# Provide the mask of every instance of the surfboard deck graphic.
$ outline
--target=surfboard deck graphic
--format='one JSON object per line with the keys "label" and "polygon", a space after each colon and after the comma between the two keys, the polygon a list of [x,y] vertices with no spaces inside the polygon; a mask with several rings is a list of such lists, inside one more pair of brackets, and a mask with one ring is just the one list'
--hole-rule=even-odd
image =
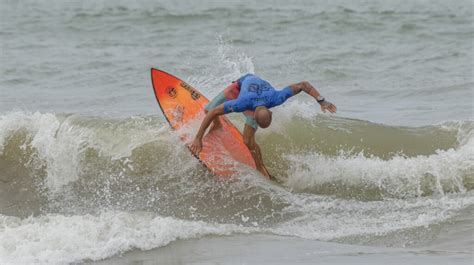
{"label": "surfboard deck graphic", "polygon": [[[172,75],[160,70],[152,68],[151,71],[152,82],[156,98],[163,113],[170,125],[179,135],[183,142],[188,143],[192,140],[197,128],[192,130],[185,130],[186,126],[198,119],[201,121],[204,116],[204,108],[209,100],[198,91],[187,83]],[[203,137],[203,147],[198,158],[203,164],[215,174],[222,177],[231,177],[237,170],[239,163],[244,164],[256,170],[255,162],[247,146],[244,144],[242,134],[223,114],[220,118],[222,127],[211,131]]]}

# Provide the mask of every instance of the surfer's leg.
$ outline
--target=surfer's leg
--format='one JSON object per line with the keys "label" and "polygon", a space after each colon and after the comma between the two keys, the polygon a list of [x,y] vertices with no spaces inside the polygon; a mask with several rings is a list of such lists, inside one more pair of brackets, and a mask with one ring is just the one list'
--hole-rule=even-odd
{"label": "surfer's leg", "polygon": [[253,117],[254,113],[252,112],[244,112],[244,116],[246,117],[245,124],[253,128],[255,132],[254,133],[256,132],[258,128],[258,124],[256,122],[255,118]]}
{"label": "surfer's leg", "polygon": [[[211,110],[220,105],[226,101],[226,99],[224,95],[224,91],[222,91],[213,99],[206,105],[204,110],[205,112],[206,113]],[[220,122],[219,117],[216,117],[213,121],[213,123],[210,130],[212,130],[220,128],[222,126]]]}
{"label": "surfer's leg", "polygon": [[259,170],[262,174],[270,179],[272,179],[263,162],[263,160],[261,152],[259,145],[255,141],[256,123],[254,128],[252,125],[249,125],[246,120],[246,122],[243,133],[244,142],[251,152],[252,156],[253,157],[256,164],[257,170]]}

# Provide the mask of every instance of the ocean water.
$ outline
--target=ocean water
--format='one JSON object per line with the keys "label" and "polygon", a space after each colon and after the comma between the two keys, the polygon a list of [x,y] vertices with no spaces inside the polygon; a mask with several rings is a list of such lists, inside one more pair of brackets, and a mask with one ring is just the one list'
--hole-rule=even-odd
{"label": "ocean water", "polygon": [[[210,236],[270,234],[347,244],[435,250],[472,255],[474,243],[474,148],[473,1],[81,1],[2,1],[0,5],[0,263],[16,262],[63,263],[102,260],[133,249],[142,250],[156,249],[173,242]],[[269,182],[255,172],[245,168],[229,181],[222,181],[213,176],[190,154],[167,124],[154,98],[150,77],[150,67],[159,68],[182,78],[210,98],[244,73],[256,73],[279,88],[304,80],[311,81],[328,100],[339,106],[337,115],[322,114],[315,102],[305,95],[299,95],[276,109],[272,126],[257,133],[267,167],[278,182]],[[244,126],[241,114],[230,117],[238,127]]]}

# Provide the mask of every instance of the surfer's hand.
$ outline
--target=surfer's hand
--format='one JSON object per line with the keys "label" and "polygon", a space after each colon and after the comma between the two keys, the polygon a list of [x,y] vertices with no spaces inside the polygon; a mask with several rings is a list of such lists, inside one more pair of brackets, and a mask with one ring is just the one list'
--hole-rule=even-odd
{"label": "surfer's hand", "polygon": [[321,109],[324,112],[326,112],[327,109],[330,113],[335,113],[337,111],[337,107],[332,103],[327,101],[324,101],[320,103]]}
{"label": "surfer's hand", "polygon": [[196,156],[198,156],[200,151],[202,150],[202,140],[197,138],[195,138],[189,147],[190,151]]}

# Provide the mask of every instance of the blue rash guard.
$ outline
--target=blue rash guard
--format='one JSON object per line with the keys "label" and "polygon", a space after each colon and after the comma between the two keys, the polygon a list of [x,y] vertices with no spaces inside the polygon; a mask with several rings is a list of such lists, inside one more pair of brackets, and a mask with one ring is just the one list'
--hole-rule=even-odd
{"label": "blue rash guard", "polygon": [[239,96],[235,99],[224,102],[224,113],[237,112],[243,112],[248,110],[253,111],[259,106],[263,106],[270,108],[280,105],[286,101],[289,97],[293,96],[293,92],[289,86],[281,90],[276,90],[266,81],[257,76],[250,74],[248,74],[241,77],[237,82],[239,83],[240,91]]}

